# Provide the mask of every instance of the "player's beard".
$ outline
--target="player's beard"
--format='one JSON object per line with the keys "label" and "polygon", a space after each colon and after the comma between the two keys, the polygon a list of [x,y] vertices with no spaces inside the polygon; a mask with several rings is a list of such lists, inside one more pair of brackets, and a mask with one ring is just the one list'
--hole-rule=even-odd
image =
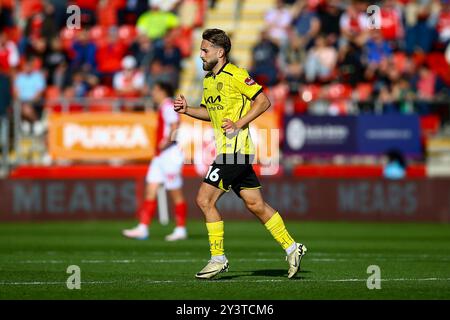
{"label": "player's beard", "polygon": [[202,66],[204,71],[211,71],[215,66],[218,62],[218,60],[214,60],[209,62],[202,60],[203,62]]}

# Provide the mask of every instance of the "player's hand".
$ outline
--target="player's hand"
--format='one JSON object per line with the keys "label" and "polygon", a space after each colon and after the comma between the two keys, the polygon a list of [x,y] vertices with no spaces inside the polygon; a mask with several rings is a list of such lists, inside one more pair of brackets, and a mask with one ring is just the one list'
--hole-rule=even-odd
{"label": "player's hand", "polygon": [[167,146],[169,144],[169,140],[167,138],[163,138],[165,139],[162,139],[158,145],[159,150],[164,150]]}
{"label": "player's hand", "polygon": [[179,95],[174,101],[174,110],[179,113],[185,114],[187,111],[187,102],[184,96],[183,95]]}
{"label": "player's hand", "polygon": [[234,137],[239,131],[240,128],[236,125],[237,124],[229,119],[225,118],[224,117],[222,127],[220,128],[224,129],[224,132],[227,137],[230,138]]}

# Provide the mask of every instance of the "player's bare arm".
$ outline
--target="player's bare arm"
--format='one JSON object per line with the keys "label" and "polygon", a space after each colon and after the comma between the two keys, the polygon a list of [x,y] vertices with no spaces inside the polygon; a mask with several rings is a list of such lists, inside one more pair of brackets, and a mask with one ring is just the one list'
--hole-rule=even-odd
{"label": "player's bare arm", "polygon": [[174,101],[174,110],[179,113],[188,115],[188,116],[205,121],[210,121],[210,117],[206,108],[202,107],[192,107],[187,105],[187,101],[183,95],[179,95]]}
{"label": "player's bare arm", "polygon": [[252,103],[251,107],[247,114],[240,119],[238,121],[234,122],[229,119],[224,118],[222,127],[226,133],[230,134],[239,130],[245,126],[258,117],[268,109],[271,105],[270,101],[264,93],[260,93],[255,99]]}
{"label": "player's bare arm", "polygon": [[158,147],[159,147],[160,150],[164,150],[168,147],[172,145],[172,142],[176,141],[176,132],[179,127],[179,122],[177,122],[170,125],[170,129],[169,133],[167,137],[162,139]]}

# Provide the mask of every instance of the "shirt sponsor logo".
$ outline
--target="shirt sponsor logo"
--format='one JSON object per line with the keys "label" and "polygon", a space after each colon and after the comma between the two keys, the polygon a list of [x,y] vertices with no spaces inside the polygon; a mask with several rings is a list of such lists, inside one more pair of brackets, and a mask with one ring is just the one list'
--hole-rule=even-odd
{"label": "shirt sponsor logo", "polygon": [[210,96],[206,99],[206,103],[210,103],[210,104],[218,102],[221,102],[221,97],[220,95],[214,98],[211,96]]}

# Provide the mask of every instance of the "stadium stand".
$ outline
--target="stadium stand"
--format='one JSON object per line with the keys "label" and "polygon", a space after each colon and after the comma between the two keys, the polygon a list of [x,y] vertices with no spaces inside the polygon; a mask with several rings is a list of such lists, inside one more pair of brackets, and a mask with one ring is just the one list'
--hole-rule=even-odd
{"label": "stadium stand", "polygon": [[[174,16],[179,22],[157,37],[148,41],[140,41],[139,17],[152,10],[147,0],[129,3],[122,0],[92,1],[67,1],[81,8],[83,29],[74,29],[48,20],[59,21],[61,8],[55,5],[56,1],[29,0],[24,1],[5,1],[1,27],[2,36],[15,46],[20,56],[20,64],[1,68],[12,80],[28,58],[33,57],[36,62],[35,68],[46,75],[47,85],[45,92],[43,123],[52,112],[106,111],[119,110],[116,106],[123,103],[110,102],[121,95],[113,89],[113,77],[121,68],[121,61],[127,55],[134,55],[146,77],[146,88],[138,99],[151,100],[149,88],[155,79],[176,78],[179,92],[183,92],[192,103],[200,101],[202,72],[198,60],[197,49],[200,45],[202,29],[213,27],[221,28],[230,33],[233,43],[231,60],[242,67],[255,70],[254,49],[260,44],[262,31],[276,49],[273,59],[275,75],[261,73],[254,77],[258,80],[275,79],[265,83],[265,90],[272,100],[273,109],[281,119],[290,114],[319,115],[357,115],[362,113],[381,114],[419,114],[423,149],[422,163],[435,153],[426,151],[433,146],[433,138],[445,140],[449,132],[450,66],[444,54],[449,42],[449,1],[426,1],[422,2],[389,0],[377,2],[381,7],[381,32],[368,31],[367,1],[304,0],[290,1],[262,0],[256,6],[253,1],[223,0],[180,0],[171,2],[170,8],[160,7],[157,14]],[[58,62],[50,72],[46,60],[52,55],[51,37],[40,32],[56,28],[56,36],[61,42],[63,52],[67,60]],[[180,51],[182,59],[180,70],[167,64],[161,50],[169,40]],[[23,133],[14,121],[20,121],[20,117],[10,116],[10,126],[19,130],[12,135],[11,162],[16,163],[14,146],[18,146]],[[330,59],[335,59],[325,76],[309,77],[307,72],[319,72]],[[0,66],[4,60],[12,52],[0,50]],[[265,54],[268,46],[261,46],[257,54]],[[311,68],[316,61],[322,61],[316,70]],[[154,8],[159,2],[152,1]],[[325,47],[317,46],[322,41]],[[440,160],[444,166],[447,160]]]}

